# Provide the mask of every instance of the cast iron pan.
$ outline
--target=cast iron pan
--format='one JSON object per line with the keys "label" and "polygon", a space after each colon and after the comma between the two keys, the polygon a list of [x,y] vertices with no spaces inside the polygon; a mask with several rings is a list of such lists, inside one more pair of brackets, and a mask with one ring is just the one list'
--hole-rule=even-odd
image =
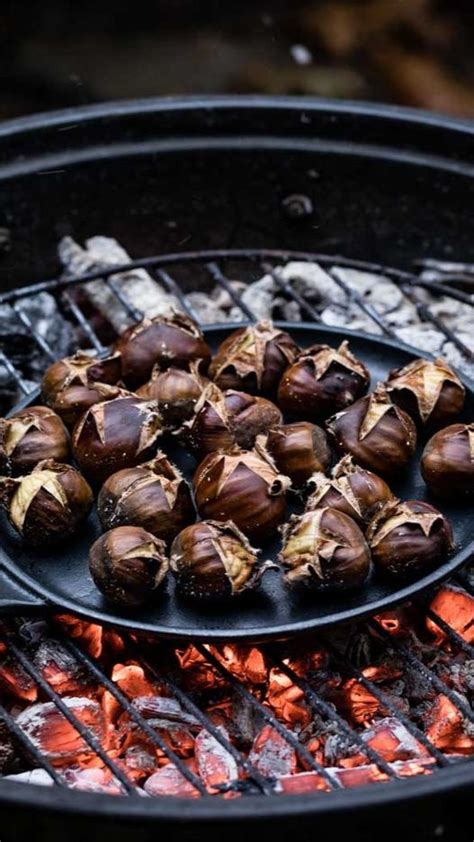
{"label": "cast iron pan", "polygon": [[[2,546],[0,550],[0,614],[18,613],[22,610],[54,611],[65,610],[95,621],[153,633],[162,637],[195,640],[261,640],[287,637],[373,614],[409,599],[444,579],[474,554],[474,508],[471,501],[460,499],[453,492],[453,500],[440,504],[433,500],[449,518],[453,526],[456,544],[455,551],[446,563],[426,575],[400,587],[378,579],[375,574],[359,589],[338,595],[293,592],[286,588],[278,571],[267,571],[259,588],[219,608],[196,607],[175,595],[173,578],[169,576],[166,584],[149,607],[131,612],[110,605],[95,587],[88,572],[88,549],[101,532],[97,516],[92,514],[77,537],[60,549],[40,553],[24,547],[5,521],[2,525]],[[358,333],[314,326],[283,325],[303,348],[315,343],[335,344],[348,337],[352,349],[368,367],[372,376],[371,386],[385,378],[390,369],[404,365],[420,354],[407,346]],[[417,455],[408,471],[391,482],[394,492],[403,499],[430,499],[419,471],[419,458],[423,444],[422,438]],[[193,458],[175,445],[171,445],[166,450],[187,477],[191,477],[196,463]],[[234,326],[205,328],[207,340],[214,350]],[[474,418],[474,387],[463,378],[467,389],[465,418]],[[280,542],[276,539],[263,549],[262,558],[275,558]],[[39,395],[35,393],[24,405],[37,403]]]}

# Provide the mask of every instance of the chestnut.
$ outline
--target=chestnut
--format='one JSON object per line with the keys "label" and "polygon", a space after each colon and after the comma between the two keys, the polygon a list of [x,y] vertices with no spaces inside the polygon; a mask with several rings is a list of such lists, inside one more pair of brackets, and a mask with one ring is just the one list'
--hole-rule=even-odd
{"label": "chestnut", "polygon": [[155,366],[151,375],[151,379],[137,390],[137,394],[144,399],[156,401],[158,409],[166,425],[170,428],[177,428],[185,421],[192,417],[195,405],[204,390],[210,383],[209,379],[200,374],[198,363],[194,362],[190,364],[188,369],[181,369],[174,366],[164,370],[159,366]]}
{"label": "chestnut", "polygon": [[370,572],[370,551],[363,534],[356,522],[342,511],[328,507],[306,512],[299,516],[293,516],[283,529],[283,546],[279,557],[286,570],[285,581],[291,585],[308,585],[318,590],[343,590],[359,586],[364,582]]}
{"label": "chestnut", "polygon": [[426,484],[432,493],[441,497],[449,497],[453,495],[474,495],[474,423],[466,424],[459,423],[447,427],[435,433],[426,445],[421,458],[421,472]]}
{"label": "chestnut", "polygon": [[47,546],[62,541],[74,533],[79,525],[88,515],[93,503],[93,494],[87,482],[77,470],[69,465],[57,463],[53,460],[46,460],[37,464],[31,474],[17,478],[0,478],[0,499],[11,525],[30,546]]}
{"label": "chestnut", "polygon": [[445,561],[453,545],[453,537],[450,523],[443,514],[426,502],[413,500],[402,502],[396,499],[387,503],[372,520],[367,531],[367,537],[372,553],[373,562],[377,570],[390,577],[407,578],[441,564]]}
{"label": "chestnut", "polygon": [[32,406],[14,413],[7,419],[0,419],[0,471],[7,474],[20,475],[28,473],[41,461],[49,458],[62,463],[68,459],[70,452],[70,440],[68,432],[60,418],[52,409],[42,406]]}
{"label": "chestnut", "polygon": [[244,449],[252,449],[258,435],[267,432],[269,428],[282,422],[282,415],[279,409],[269,400],[231,389],[223,393],[212,382],[196,404],[194,417],[183,425],[182,435],[191,449],[201,455],[217,451],[227,451],[237,445]]}
{"label": "chestnut", "polygon": [[279,474],[269,455],[263,449],[259,451],[234,451],[228,454],[214,453],[210,454],[198,465],[193,479],[197,508],[203,518],[220,521],[231,521],[251,540],[259,544],[272,538],[275,528],[285,519],[286,509],[285,494],[290,484],[289,478]]}
{"label": "chestnut", "polygon": [[120,525],[133,525],[140,526],[167,543],[171,542],[181,529],[195,520],[195,511],[189,488],[181,473],[168,459],[164,453],[159,452],[151,462],[122,470],[109,476],[102,487],[98,497],[97,508],[102,527],[107,530]]}
{"label": "chestnut", "polygon": [[42,379],[42,395],[46,404],[56,412],[67,426],[72,427],[85,410],[102,399],[99,393],[93,385],[98,382],[111,385],[117,384],[121,376],[121,365],[120,354],[116,353],[101,358],[79,351],[75,355],[56,361],[49,366]]}
{"label": "chestnut", "polygon": [[337,350],[325,345],[315,345],[303,351],[283,374],[278,389],[278,403],[282,410],[292,416],[318,422],[325,419],[334,413],[345,408],[366,392],[371,377],[365,365],[350,352],[348,342],[344,340]]}
{"label": "chestnut", "polygon": [[243,390],[248,393],[258,393],[274,395],[283,372],[294,360],[299,352],[299,348],[289,334],[274,326],[271,321],[263,320],[255,324],[240,328],[229,335],[221,344],[209,367],[209,374],[218,386],[224,390],[228,389]]}
{"label": "chestnut", "polygon": [[420,426],[445,424],[460,414],[464,407],[465,395],[465,389],[461,381],[446,362],[441,357],[435,360],[417,359],[402,368],[391,371],[386,382],[387,391],[393,402],[405,410]]}
{"label": "chestnut", "polygon": [[360,465],[377,473],[394,474],[405,467],[415,452],[417,437],[415,424],[409,415],[391,401],[384,386],[380,383],[372,394],[360,399],[351,406],[328,420],[327,427],[334,438],[338,449],[343,452],[349,452]]}
{"label": "chestnut", "polygon": [[94,485],[101,484],[112,474],[119,470],[137,465],[150,459],[156,450],[159,438],[164,430],[163,422],[153,402],[148,402],[122,390],[119,396],[93,405],[84,414],[74,427],[72,439],[74,457],[85,475]]}
{"label": "chestnut", "polygon": [[366,525],[381,507],[395,496],[387,484],[382,478],[370,471],[355,464],[353,458],[349,455],[345,455],[333,469],[330,478],[326,476],[322,472],[314,473],[307,483],[311,491],[306,503],[306,511],[329,507],[339,510],[351,517],[361,526]]}
{"label": "chestnut", "polygon": [[271,429],[266,440],[266,446],[280,472],[290,478],[295,486],[302,486],[314,472],[324,472],[330,463],[331,453],[325,432],[319,427],[309,422],[302,421],[289,424],[280,425]]}
{"label": "chestnut", "polygon": [[231,522],[201,521],[186,528],[176,537],[171,548],[170,569],[176,578],[179,591],[186,597],[201,600],[220,600],[234,597],[255,586],[261,577],[264,567],[257,568],[258,551],[252,547],[243,533]]}
{"label": "chestnut", "polygon": [[169,563],[166,555],[164,542],[152,535],[141,527],[133,526],[121,526],[113,529],[98,538],[90,548],[89,565],[92,578],[97,587],[109,601],[124,607],[135,608],[143,605],[151,599],[156,589],[163,581],[168,571]]}
{"label": "chestnut", "polygon": [[198,325],[182,313],[176,312],[168,316],[157,316],[151,319],[146,318],[129,328],[120,336],[115,345],[115,350],[120,351],[122,363],[122,376],[125,382],[131,389],[143,384],[150,378],[153,367],[158,363],[163,369],[173,366],[180,368],[185,367],[191,362],[197,360],[201,361],[203,373],[207,367],[211,356],[209,348]]}

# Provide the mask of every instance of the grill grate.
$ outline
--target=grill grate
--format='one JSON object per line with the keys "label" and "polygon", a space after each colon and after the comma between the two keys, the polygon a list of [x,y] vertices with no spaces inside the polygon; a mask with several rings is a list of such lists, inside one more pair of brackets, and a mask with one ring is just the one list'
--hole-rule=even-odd
{"label": "grill grate", "polygon": [[[435,296],[444,296],[474,307],[472,295],[452,285],[457,276],[451,272],[444,283],[435,272],[432,279],[375,264],[324,255],[275,250],[257,251],[220,250],[152,257],[131,261],[125,265],[102,267],[81,276],[48,280],[0,294],[0,305],[10,304],[22,325],[30,331],[47,363],[55,356],[46,339],[35,333],[32,323],[21,305],[22,300],[42,292],[58,293],[71,318],[98,352],[106,349],[71,291],[75,288],[101,278],[129,317],[136,320],[143,314],[127,298],[117,277],[121,272],[146,268],[193,318],[197,316],[181,285],[174,276],[181,266],[191,266],[194,274],[206,285],[216,284],[224,289],[241,312],[243,321],[256,321],[256,315],[233,287],[225,267],[230,264],[240,266],[244,279],[255,280],[264,272],[271,275],[282,292],[297,303],[305,317],[318,322],[319,314],[312,304],[299,294],[280,275],[279,265],[287,260],[314,261],[323,266],[352,303],[356,304],[385,335],[396,338],[396,331],[370,303],[345,283],[333,267],[340,266],[383,275],[397,284],[405,297],[415,306],[422,321],[431,323],[470,361],[474,354],[447,324],[420,298],[420,290],[427,289]],[[181,679],[171,678],[161,667],[153,650],[128,635],[125,642],[130,656],[182,706],[233,758],[239,771],[239,779],[222,788],[271,796],[275,791],[275,781],[265,776],[227,737],[183,686]],[[47,622],[48,632],[104,691],[108,691],[119,706],[152,745],[161,751],[201,796],[208,797],[208,792],[201,779],[167,743],[108,675],[100,663],[54,624]],[[79,734],[95,756],[109,770],[121,793],[133,797],[138,791],[137,785],[124,766],[105,750],[91,730],[85,726],[43,676],[34,663],[18,630],[18,621],[4,625],[4,640],[7,654],[25,670],[47,700],[51,701]],[[285,657],[282,646],[261,649],[265,658],[301,691],[310,710],[330,724],[372,763],[385,779],[398,779],[398,768],[363,740],[361,735],[333,705],[321,696],[311,677],[298,675]],[[295,733],[237,677],[228,669],[212,648],[197,643],[196,649],[208,665],[266,724],[270,725],[297,754],[303,767],[316,773],[330,790],[342,788],[341,779],[317,760]],[[362,672],[349,656],[342,654],[330,639],[325,637],[314,644],[327,653],[331,666],[347,679],[353,679],[377,700],[385,711],[407,729],[424,748],[436,767],[446,767],[460,760],[442,752],[411,717],[397,706],[389,695]],[[467,722],[474,723],[474,713],[470,706],[405,644],[388,632],[377,619],[364,625],[399,656],[408,669],[415,669],[441,694],[445,695]],[[21,728],[5,707],[0,703],[0,718],[35,767],[43,769],[58,786],[68,786],[68,781]],[[426,615],[447,637],[453,650],[474,659],[474,648],[432,609],[425,606]],[[0,353],[0,360],[21,392],[27,395],[29,387],[4,348]],[[457,581],[467,594],[474,591],[461,573]],[[474,276],[463,270],[460,279],[463,285],[472,285]]]}

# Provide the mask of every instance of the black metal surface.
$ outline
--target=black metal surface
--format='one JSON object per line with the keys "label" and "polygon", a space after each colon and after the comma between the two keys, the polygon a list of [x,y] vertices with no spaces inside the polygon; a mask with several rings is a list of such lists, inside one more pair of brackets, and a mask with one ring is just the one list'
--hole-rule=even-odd
{"label": "black metal surface", "polygon": [[[171,576],[150,606],[133,612],[115,607],[104,599],[93,583],[88,570],[88,549],[101,532],[96,516],[91,516],[77,537],[60,548],[36,553],[22,544],[4,522],[4,539],[0,554],[0,565],[45,600],[46,605],[60,607],[97,621],[149,632],[165,637],[195,640],[264,640],[273,637],[281,638],[369,615],[408,599],[445,578],[470,558],[474,551],[473,531],[474,511],[468,499],[450,502],[442,507],[453,525],[457,549],[447,562],[412,582],[399,586],[372,573],[366,584],[353,591],[333,595],[294,591],[286,587],[278,570],[266,573],[258,590],[221,607],[197,607],[177,596]],[[354,352],[368,367],[372,376],[372,385],[385,378],[391,369],[400,367],[413,358],[412,352],[393,342],[358,334],[314,326],[285,326],[303,348],[318,342],[336,343],[347,337]],[[424,499],[428,496],[418,469],[422,442],[407,474],[401,473],[392,484],[394,492],[403,499]],[[187,477],[191,479],[196,463],[192,456],[172,442],[165,449]],[[214,349],[232,328],[211,327],[204,330],[210,344]],[[275,559],[281,544],[278,538],[263,549],[262,557]],[[468,387],[465,415],[472,418],[474,407],[474,391]],[[1,599],[1,611],[18,610],[16,602],[11,607],[6,599]],[[298,503],[293,510],[302,511],[303,505]],[[35,394],[29,402],[38,401]],[[36,597],[32,607],[38,608]]]}

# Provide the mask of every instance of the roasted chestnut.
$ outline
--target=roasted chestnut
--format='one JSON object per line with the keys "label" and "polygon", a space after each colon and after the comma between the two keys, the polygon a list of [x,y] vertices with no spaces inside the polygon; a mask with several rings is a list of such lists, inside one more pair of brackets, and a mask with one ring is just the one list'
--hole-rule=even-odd
{"label": "roasted chestnut", "polygon": [[447,427],[435,433],[426,445],[421,458],[421,472],[428,487],[434,494],[444,497],[462,494],[474,495],[474,423],[468,424],[455,424]]}
{"label": "roasted chestnut", "polygon": [[48,459],[37,464],[31,474],[17,478],[0,478],[0,499],[11,524],[27,543],[33,546],[47,546],[62,541],[74,533],[79,525],[89,513],[93,502],[92,492],[87,482],[75,468]]}
{"label": "roasted chestnut", "polygon": [[293,516],[283,529],[283,547],[279,557],[287,571],[285,575],[286,582],[291,585],[308,585],[318,590],[343,590],[359,586],[365,581],[370,570],[370,551],[363,534],[354,520],[341,511],[328,507],[306,512],[299,516]]}
{"label": "roasted chestnut", "polygon": [[150,378],[153,367],[158,364],[164,369],[171,366],[186,367],[193,361],[198,360],[202,362],[202,372],[207,368],[211,355],[202,333],[196,323],[182,313],[177,312],[167,316],[158,316],[151,319],[145,319],[127,329],[119,338],[114,348],[120,352],[122,361],[122,376],[125,382],[131,389],[143,384]]}
{"label": "roasted chestnut", "polygon": [[62,419],[67,426],[73,426],[85,410],[102,399],[99,393],[93,385],[98,382],[111,385],[117,384],[121,376],[121,365],[120,354],[116,353],[102,359],[79,351],[75,355],[55,362],[47,368],[42,380],[42,395],[45,403],[53,409]]}
{"label": "roasted chestnut", "polygon": [[140,527],[132,526],[121,526],[111,530],[98,538],[90,549],[89,563],[90,573],[97,587],[109,601],[124,607],[138,607],[150,601],[156,589],[162,582],[168,572],[169,564],[165,551],[165,543]]}
{"label": "roasted chestnut", "polygon": [[63,423],[57,414],[48,407],[40,406],[32,406],[14,413],[7,419],[0,419],[0,472],[5,474],[22,475],[28,473],[41,461],[52,459],[59,462],[67,461],[70,453],[70,440],[69,435]]}
{"label": "roasted chestnut", "polygon": [[154,403],[145,401],[129,393],[122,392],[119,397],[95,404],[86,411],[74,428],[72,438],[74,456],[84,474],[94,484],[102,483],[113,473],[119,470],[137,465],[150,459],[156,451],[159,439],[164,429],[163,423]]}
{"label": "roasted chestnut", "polygon": [[194,477],[195,498],[198,510],[203,518],[221,521],[231,521],[251,540],[259,544],[272,538],[275,528],[284,520],[286,512],[285,494],[290,484],[289,478],[279,474],[271,458],[263,450],[246,451],[236,451],[228,454],[214,453],[208,455],[197,468]]}
{"label": "roasted chestnut", "polygon": [[185,528],[175,539],[171,549],[170,568],[176,579],[179,590],[187,597],[202,600],[220,600],[235,596],[256,585],[261,576],[263,568],[257,568],[258,551],[252,547],[243,533],[231,522],[202,521]]}
{"label": "roasted chestnut", "polygon": [[107,530],[120,525],[133,525],[140,526],[169,544],[181,529],[195,520],[195,512],[189,488],[182,475],[163,453],[159,452],[153,460],[147,463],[119,471],[111,475],[105,482],[99,494],[97,504],[99,517],[103,528]]}
{"label": "roasted chestnut", "polygon": [[274,395],[283,372],[294,360],[299,352],[299,348],[289,334],[274,326],[271,321],[262,320],[256,324],[241,328],[230,334],[221,344],[209,367],[209,374],[221,389],[240,389],[252,394],[259,393]]}
{"label": "roasted chestnut", "polygon": [[166,425],[171,428],[177,428],[185,421],[192,417],[196,403],[204,390],[210,383],[209,379],[199,374],[199,363],[191,363],[188,369],[181,369],[173,366],[163,371],[159,366],[155,366],[150,380],[137,390],[137,394],[144,399],[156,401],[158,409]]}
{"label": "roasted chestnut", "polygon": [[384,386],[379,384],[372,394],[360,399],[346,410],[339,413],[328,420],[327,427],[332,434],[340,451],[350,453],[359,464],[377,473],[392,474],[404,468],[415,452],[417,438],[415,425],[410,416],[391,401]]}
{"label": "roasted chestnut", "polygon": [[367,537],[372,553],[374,564],[380,572],[391,577],[406,578],[444,563],[453,545],[453,537],[450,524],[443,514],[426,502],[413,500],[402,502],[396,499],[387,503],[372,520],[367,531]]}
{"label": "roasted chestnut", "polygon": [[238,391],[228,390],[223,393],[212,383],[205,390],[196,405],[194,417],[183,425],[182,435],[190,447],[200,455],[217,451],[228,451],[237,445],[245,449],[251,449],[254,445],[257,436],[282,421],[282,415],[279,409],[269,400]]}
{"label": "roasted chestnut", "polygon": [[314,472],[325,472],[329,464],[331,456],[326,434],[321,428],[309,422],[305,421],[276,426],[270,431],[266,440],[266,447],[273,458],[279,471],[290,478],[295,486],[302,486]]}
{"label": "roasted chestnut", "polygon": [[387,391],[393,401],[404,410],[420,425],[437,425],[444,424],[456,417],[463,410],[465,398],[465,388],[457,376],[443,359],[439,358],[433,361],[422,359],[417,359],[402,368],[391,371],[386,383]]}
{"label": "roasted chestnut", "polygon": [[311,491],[306,503],[306,511],[327,507],[333,508],[343,512],[354,519],[360,525],[366,525],[381,507],[394,496],[386,482],[376,474],[355,464],[351,456],[346,454],[333,469],[330,478],[321,473],[314,473],[307,483]]}
{"label": "roasted chestnut", "polygon": [[319,421],[346,407],[366,392],[370,379],[370,375],[365,365],[350,352],[347,341],[343,341],[337,350],[325,345],[315,345],[303,351],[283,374],[278,389],[278,405],[286,412],[295,417],[302,417],[306,420]]}

